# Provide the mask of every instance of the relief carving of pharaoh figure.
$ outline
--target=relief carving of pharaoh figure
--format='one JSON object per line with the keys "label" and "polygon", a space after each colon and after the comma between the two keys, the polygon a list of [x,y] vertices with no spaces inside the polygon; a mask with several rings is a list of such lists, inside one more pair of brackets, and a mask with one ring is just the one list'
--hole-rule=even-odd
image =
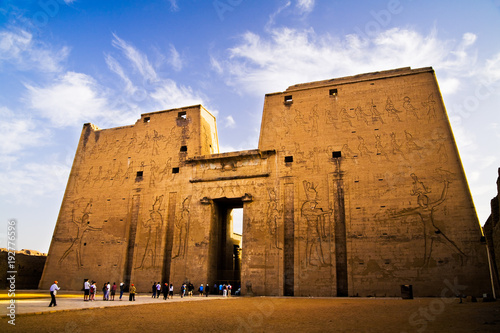
{"label": "relief carving of pharaoh figure", "polygon": [[307,224],[306,239],[306,266],[314,266],[325,267],[331,265],[330,260],[329,246],[330,238],[330,217],[332,210],[325,211],[321,208],[317,207],[318,203],[317,198],[318,196],[317,187],[314,183],[304,180],[303,185],[307,200],[302,204],[301,213],[305,219]]}

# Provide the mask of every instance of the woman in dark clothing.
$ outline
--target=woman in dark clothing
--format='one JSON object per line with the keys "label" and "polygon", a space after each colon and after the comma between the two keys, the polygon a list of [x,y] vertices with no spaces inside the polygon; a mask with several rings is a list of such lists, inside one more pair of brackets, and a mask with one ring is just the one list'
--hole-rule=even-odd
{"label": "woman in dark clothing", "polygon": [[208,297],[210,289],[209,284],[206,284],[205,291],[205,296]]}
{"label": "woman in dark clothing", "polygon": [[163,297],[165,301],[168,297],[169,291],[169,287],[168,283],[165,283],[163,287],[162,293],[163,291]]}

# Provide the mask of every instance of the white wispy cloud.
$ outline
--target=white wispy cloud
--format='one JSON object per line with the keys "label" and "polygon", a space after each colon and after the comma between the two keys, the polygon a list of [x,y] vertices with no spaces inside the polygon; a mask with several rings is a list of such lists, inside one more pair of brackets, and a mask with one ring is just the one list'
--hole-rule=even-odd
{"label": "white wispy cloud", "polygon": [[170,4],[171,11],[178,11],[179,9],[179,7],[177,3],[177,0],[168,0],[168,1]]}
{"label": "white wispy cloud", "polygon": [[121,65],[115,58],[108,54],[105,57],[106,63],[109,69],[120,77],[124,82],[126,87],[125,86],[125,91],[130,94],[134,94],[137,89],[132,82]]}
{"label": "white wispy cloud", "polygon": [[180,56],[174,45],[170,44],[170,56],[168,59],[168,63],[172,66],[175,71],[179,71],[182,70],[183,66],[183,61]]}
{"label": "white wispy cloud", "polygon": [[143,78],[152,82],[157,81],[157,74],[155,70],[144,53],[141,52],[133,46],[120,38],[115,34],[113,35],[112,45],[123,53],[130,62],[131,65],[140,73]]}
{"label": "white wispy cloud", "polygon": [[109,110],[109,105],[106,97],[101,96],[104,89],[91,77],[85,74],[73,72],[68,72],[61,75],[53,82],[45,86],[37,86],[29,84],[25,84],[28,92],[26,98],[29,108],[35,111],[41,116],[48,119],[54,127],[79,126],[83,123],[100,118],[113,117],[113,110]]}
{"label": "white wispy cloud", "polygon": [[222,63],[213,56],[211,56],[210,59],[211,69],[215,71],[219,74],[223,74],[224,71]]}
{"label": "white wispy cloud", "polygon": [[203,98],[196,94],[191,87],[179,85],[174,81],[170,79],[163,79],[148,95],[154,100],[155,104],[154,109],[162,109],[175,108],[181,106],[186,106],[199,104],[203,104]]}
{"label": "white wispy cloud", "polygon": [[22,202],[27,204],[35,198],[43,196],[51,195],[56,192],[60,192],[64,188],[68,178],[71,166],[63,162],[51,160],[43,163],[29,163],[20,165],[16,168],[9,169],[0,174],[0,195],[6,200],[13,203]]}
{"label": "white wispy cloud", "polygon": [[[264,35],[248,32],[244,34],[238,44],[228,50],[228,58],[211,62],[222,68],[228,84],[237,86],[257,95],[261,95],[267,92],[285,88],[291,84],[374,71],[410,66],[414,68],[432,66],[436,69],[465,73],[466,76],[474,68],[475,54],[471,49],[476,37],[468,32],[461,41],[443,40],[438,37],[436,30],[431,31],[427,36],[412,30],[397,28],[384,31],[372,38],[362,38],[356,35],[348,35],[342,38],[332,36],[328,34],[318,35],[312,29],[302,30],[283,27],[271,29]],[[450,86],[445,88],[449,91],[457,88],[457,82],[450,81]]]}
{"label": "white wispy cloud", "polygon": [[9,160],[9,164],[15,160],[20,152],[29,147],[34,147],[44,145],[48,140],[50,133],[47,129],[38,129],[34,121],[29,116],[16,114],[10,110],[4,107],[0,107],[0,150],[2,153],[2,159],[4,159],[8,156],[12,156],[13,158]]}
{"label": "white wispy cloud", "polygon": [[70,51],[68,47],[55,48],[34,40],[32,34],[22,29],[13,29],[9,30],[0,30],[0,64],[7,63],[14,66],[18,69],[23,71],[34,70],[44,72],[59,72],[62,67],[61,63],[66,59]]}
{"label": "white wispy cloud", "polygon": [[276,19],[283,11],[291,6],[291,1],[288,1],[281,6],[274,12],[269,15],[269,17],[268,21],[265,26],[266,30],[270,30],[275,23]]}
{"label": "white wispy cloud", "polygon": [[500,52],[495,55],[486,61],[486,63],[482,75],[486,83],[494,83],[500,81]]}
{"label": "white wispy cloud", "polygon": [[224,120],[225,120],[224,125],[225,128],[234,128],[236,124],[235,120],[234,119],[231,115],[227,116],[226,116]]}
{"label": "white wispy cloud", "polygon": [[315,3],[315,0],[298,0],[296,5],[300,12],[304,13],[308,13],[312,11],[314,7]]}

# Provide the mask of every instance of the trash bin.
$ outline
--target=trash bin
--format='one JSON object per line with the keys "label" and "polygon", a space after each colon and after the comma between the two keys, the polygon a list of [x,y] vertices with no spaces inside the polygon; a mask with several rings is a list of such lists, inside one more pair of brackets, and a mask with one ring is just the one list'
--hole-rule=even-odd
{"label": "trash bin", "polygon": [[402,299],[413,299],[413,294],[412,285],[401,285],[401,295]]}

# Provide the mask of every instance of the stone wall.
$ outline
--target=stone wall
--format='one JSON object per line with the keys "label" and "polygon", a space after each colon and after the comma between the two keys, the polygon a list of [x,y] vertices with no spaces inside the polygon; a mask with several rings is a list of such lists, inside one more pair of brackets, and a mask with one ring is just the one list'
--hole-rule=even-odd
{"label": "stone wall", "polygon": [[[22,250],[20,251],[15,251],[15,271],[17,272],[15,275],[15,282],[16,290],[27,289],[37,289],[44,267],[46,259],[46,254],[31,250]],[[9,253],[7,249],[1,248],[0,251],[0,270],[2,273],[0,280],[0,289],[9,289],[9,284],[6,278],[11,274],[7,274],[8,271],[13,271],[8,266],[8,255]]]}
{"label": "stone wall", "polygon": [[497,194],[491,201],[491,213],[483,228],[489,251],[492,278],[497,294],[500,292],[500,277],[499,273],[500,263],[500,197],[500,168],[498,169],[497,188]]}
{"label": "stone wall", "polygon": [[[465,294],[480,295],[490,289],[485,245],[481,243],[481,230],[433,70],[405,68],[292,86],[285,91],[266,95],[258,149],[219,154],[215,118],[201,106],[143,114],[135,125],[103,130],[91,124],[84,125],[40,287],[45,287],[55,278],[68,289],[80,289],[84,278],[100,281],[135,283],[140,291],[148,291],[152,281],[172,282],[176,287],[187,280],[196,285],[229,282],[242,285],[242,294],[313,296],[400,296],[400,285],[412,284],[415,296],[439,295],[451,280],[466,286]],[[243,207],[243,228],[240,272],[235,272],[239,256],[235,255],[231,227],[230,210]]]}

